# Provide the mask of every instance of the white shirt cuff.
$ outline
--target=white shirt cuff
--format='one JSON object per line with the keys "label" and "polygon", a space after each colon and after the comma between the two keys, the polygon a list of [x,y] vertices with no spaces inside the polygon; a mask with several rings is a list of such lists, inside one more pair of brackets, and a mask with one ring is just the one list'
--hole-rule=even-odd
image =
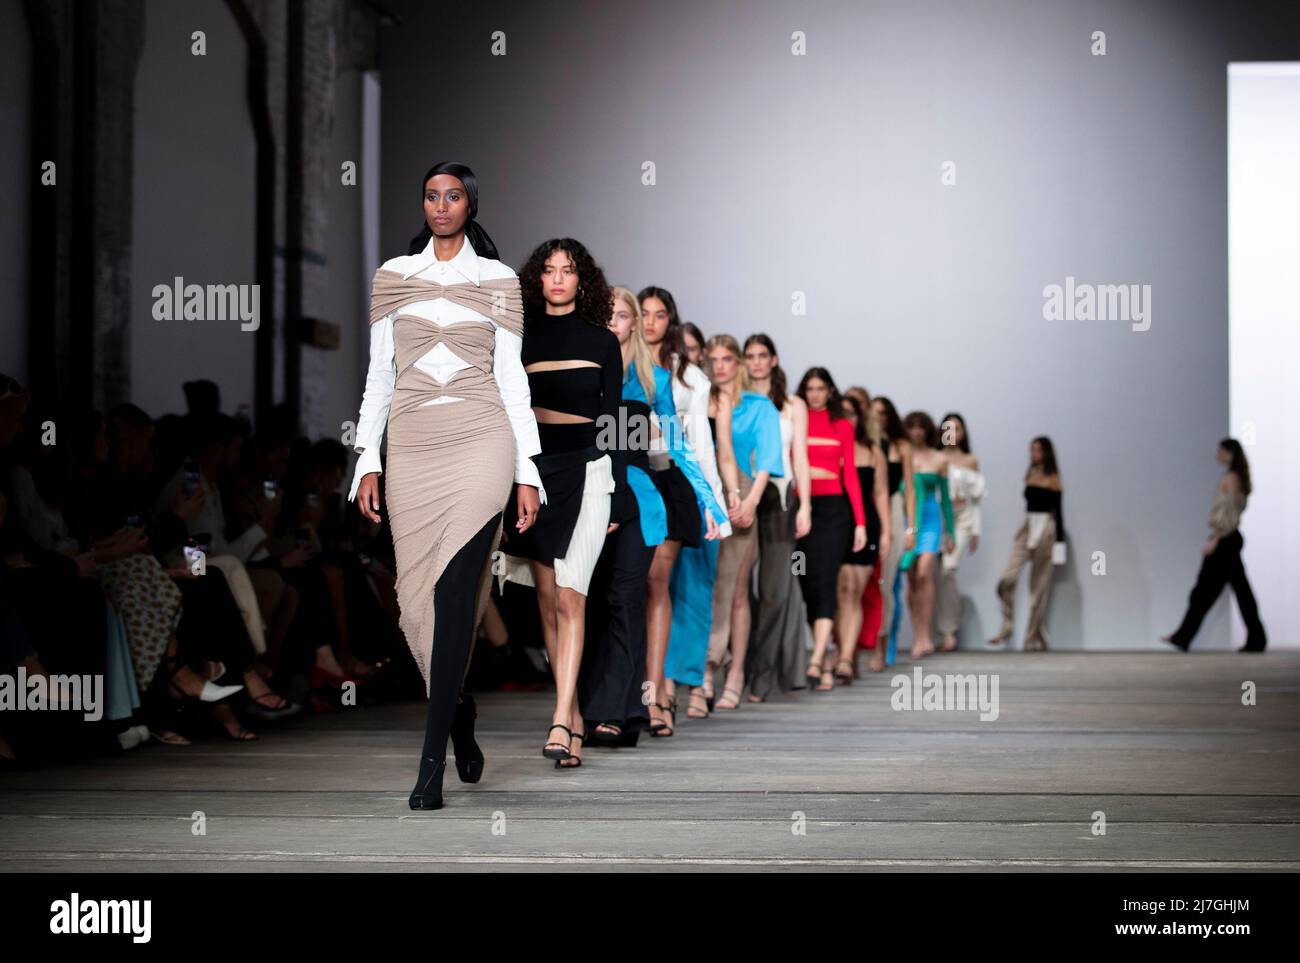
{"label": "white shirt cuff", "polygon": [[348,497],[348,501],[354,501],[361,480],[365,475],[373,472],[382,474],[381,461],[378,446],[372,446],[365,449],[360,455],[356,464]]}
{"label": "white shirt cuff", "polygon": [[514,482],[520,484],[535,487],[538,491],[540,504],[546,504],[547,500],[544,487],[535,464],[529,457],[520,456],[517,461]]}

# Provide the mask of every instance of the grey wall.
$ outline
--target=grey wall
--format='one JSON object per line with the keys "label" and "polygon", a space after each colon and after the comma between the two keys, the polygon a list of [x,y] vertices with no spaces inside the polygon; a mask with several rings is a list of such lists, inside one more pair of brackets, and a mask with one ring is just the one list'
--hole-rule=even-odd
{"label": "grey wall", "polygon": [[[545,237],[571,234],[587,243],[614,282],[665,285],[705,334],[769,332],[794,380],[811,364],[827,364],[841,385],[860,383],[908,408],[963,411],[990,482],[983,545],[960,576],[972,606],[967,639],[990,635],[998,625],[994,586],[1022,514],[1021,480],[1032,435],[1050,434],[1060,454],[1072,561],[1056,574],[1048,634],[1059,647],[1146,648],[1177,623],[1198,566],[1216,468],[1214,443],[1227,432],[1226,65],[1230,60],[1297,59],[1296,32],[1271,5],[1144,2],[707,3],[669,0],[654,4],[566,3],[562,7],[485,2],[458,7],[399,1],[401,26],[387,29],[383,51],[383,254],[400,254],[419,223],[419,177],[434,160],[455,158],[473,165],[481,181],[480,219],[515,267]],[[1152,327],[1136,333],[1123,321],[1049,322],[1043,319],[1043,288],[1068,276],[1090,283],[1152,285]],[[1209,648],[1229,645],[1228,603],[1219,602],[1198,644]],[[1106,31],[1107,56],[1090,54],[1092,31]],[[791,56],[792,32],[807,36],[807,56]],[[490,53],[495,30],[506,32],[507,56]],[[941,185],[941,164],[955,162],[957,185]],[[791,316],[795,291],[807,296],[807,317]],[[657,185],[640,184],[645,161],[657,165]],[[1104,551],[1106,575],[1092,575],[1088,559]]]}
{"label": "grey wall", "polygon": [[[146,4],[146,38],[136,83],[133,282],[131,327],[132,401],[154,416],[185,410],[182,382],[200,378],[213,379],[221,388],[223,409],[233,414],[240,404],[253,403],[254,333],[241,331],[239,321],[154,320],[152,287],[182,275],[186,284],[254,284],[255,139],[246,96],[247,47],[235,21],[222,0],[201,0],[188,4],[149,0]],[[206,32],[207,56],[192,56],[190,36],[195,29]],[[271,292],[262,291],[263,318],[270,314]]]}

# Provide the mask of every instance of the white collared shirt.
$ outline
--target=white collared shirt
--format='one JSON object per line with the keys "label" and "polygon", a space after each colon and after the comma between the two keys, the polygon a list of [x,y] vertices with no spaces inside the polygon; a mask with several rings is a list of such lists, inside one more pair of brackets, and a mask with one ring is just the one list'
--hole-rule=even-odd
{"label": "white collared shirt", "polygon": [[[482,322],[495,327],[493,371],[516,441],[515,483],[537,486],[541,503],[547,501],[532,455],[542,452],[527,377],[521,362],[522,338],[496,323],[494,319],[448,299],[442,297],[406,304],[400,312],[425,318],[441,326],[465,322]],[[368,473],[381,471],[379,446],[385,430],[396,378],[396,364],[392,330],[396,311],[370,325],[370,362],[358,422],[354,450],[360,453],[348,498],[354,500],[361,479]],[[396,257],[384,263],[381,269],[401,274],[404,280],[417,275],[444,285],[516,277],[514,270],[499,261],[478,256],[466,236],[458,253],[447,262],[436,259],[433,238],[420,254]],[[443,385],[470,364],[457,356],[443,341],[413,363]],[[453,395],[440,396],[427,404],[455,403],[461,400]]]}
{"label": "white collared shirt", "polygon": [[[728,503],[724,495],[722,481],[717,467],[716,454],[707,414],[711,383],[706,374],[696,365],[688,363],[683,372],[686,384],[676,374],[677,356],[673,354],[668,361],[675,407],[687,438],[693,447],[696,459],[719,505],[725,510]],[[729,519],[719,526],[721,538],[733,534]],[[660,438],[655,443],[661,449],[666,447]]]}

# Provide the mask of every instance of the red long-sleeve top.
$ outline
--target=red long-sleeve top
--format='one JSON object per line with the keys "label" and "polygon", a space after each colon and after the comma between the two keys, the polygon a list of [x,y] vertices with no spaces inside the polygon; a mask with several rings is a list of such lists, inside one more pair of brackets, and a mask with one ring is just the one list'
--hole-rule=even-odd
{"label": "red long-sleeve top", "polygon": [[[836,473],[837,478],[811,478],[811,496],[834,495],[847,492],[857,526],[866,524],[862,493],[856,468],[853,430],[850,422],[843,418],[832,420],[826,408],[817,410],[809,409],[808,420],[808,452],[810,467]],[[833,439],[837,444],[816,443],[813,438]]]}

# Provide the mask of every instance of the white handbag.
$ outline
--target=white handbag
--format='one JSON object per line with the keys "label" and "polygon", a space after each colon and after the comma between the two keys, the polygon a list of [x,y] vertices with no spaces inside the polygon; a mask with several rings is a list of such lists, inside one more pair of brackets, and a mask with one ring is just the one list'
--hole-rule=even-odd
{"label": "white handbag", "polygon": [[1052,564],[1056,566],[1066,565],[1067,557],[1066,543],[1063,541],[1057,541],[1053,543],[1052,554]]}

